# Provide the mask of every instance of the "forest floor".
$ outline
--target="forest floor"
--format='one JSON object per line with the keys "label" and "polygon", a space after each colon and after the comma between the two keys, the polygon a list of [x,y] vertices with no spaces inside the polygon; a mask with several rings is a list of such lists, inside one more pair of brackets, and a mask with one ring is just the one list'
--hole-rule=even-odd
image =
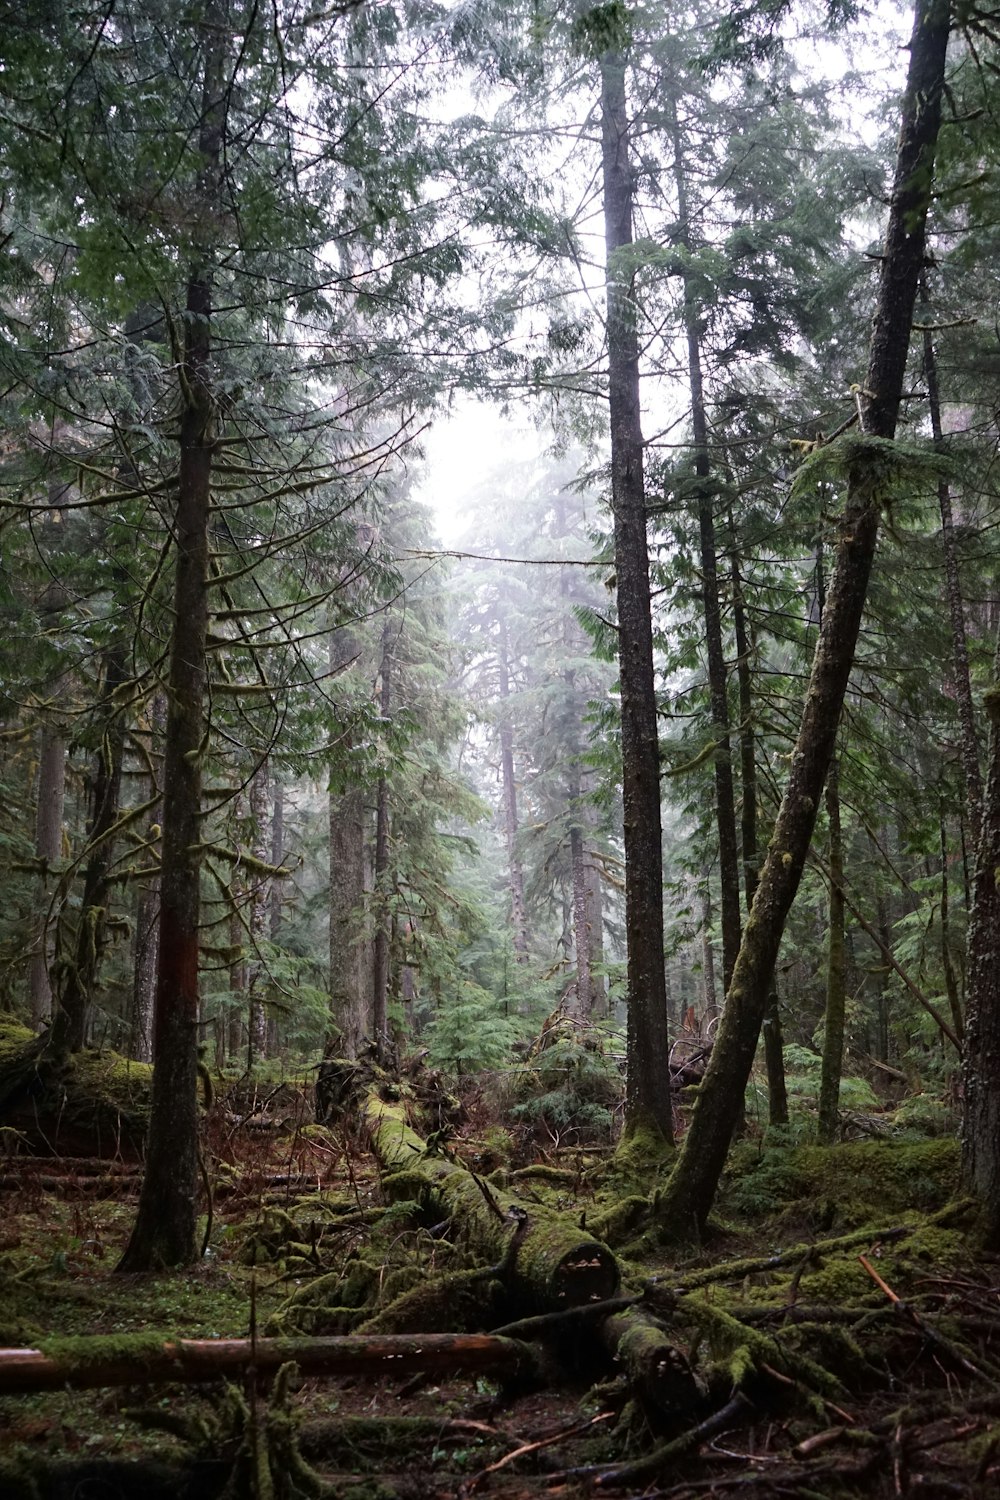
{"label": "forest floor", "polygon": [[[977,1496],[1000,1493],[1000,1265],[975,1251],[967,1206],[955,1201],[958,1151],[953,1140],[888,1139],[821,1148],[744,1142],[735,1149],[711,1231],[698,1250],[669,1251],[633,1213],[618,1221],[615,1242],[624,1292],[657,1336],[668,1339],[677,1365],[638,1389],[585,1314],[550,1336],[534,1376],[402,1374],[242,1385],[130,1385],[0,1396],[0,1494],[7,1500],[146,1500],[329,1493],[355,1500],[577,1497],[603,1490],[627,1496]],[[59,1349],[70,1336],[196,1338],[339,1335],[387,1326],[421,1292],[429,1332],[489,1331],[525,1314],[496,1281],[469,1298],[470,1246],[412,1198],[387,1204],[377,1165],[352,1125],[317,1126],[307,1092],[286,1087],[258,1110],[217,1106],[205,1132],[214,1203],[209,1250],[193,1271],[138,1277],[116,1276],[140,1183],[134,1162],[40,1155],[11,1130],[0,1176],[0,1345]],[[460,1164],[550,1211],[615,1225],[614,1205],[634,1191],[604,1151],[523,1147],[519,1166],[498,1165],[496,1131],[476,1112],[440,1148]],[[246,1458],[271,1442],[270,1469]]]}

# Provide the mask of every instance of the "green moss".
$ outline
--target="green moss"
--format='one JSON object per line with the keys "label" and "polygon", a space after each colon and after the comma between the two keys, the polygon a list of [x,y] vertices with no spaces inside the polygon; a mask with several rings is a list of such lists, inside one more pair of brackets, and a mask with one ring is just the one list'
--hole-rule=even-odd
{"label": "green moss", "polygon": [[723,1212],[745,1218],[800,1219],[814,1232],[843,1230],[866,1223],[886,1224],[910,1211],[929,1212],[944,1205],[954,1192],[959,1176],[958,1144],[952,1139],[912,1141],[883,1141],[844,1144],[831,1147],[806,1146],[763,1149],[744,1144],[732,1151],[722,1194]]}
{"label": "green moss", "polygon": [[67,1336],[43,1339],[39,1346],[42,1353],[64,1367],[68,1381],[74,1374],[86,1372],[96,1363],[103,1363],[117,1358],[139,1362],[160,1353],[165,1341],[163,1336],[144,1333],[118,1333],[98,1336]]}

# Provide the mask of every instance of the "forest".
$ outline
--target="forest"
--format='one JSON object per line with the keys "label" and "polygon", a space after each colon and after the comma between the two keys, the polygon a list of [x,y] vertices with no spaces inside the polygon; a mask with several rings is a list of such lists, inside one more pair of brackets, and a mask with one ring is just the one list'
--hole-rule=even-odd
{"label": "forest", "polygon": [[0,1282],[0,1495],[15,1500],[440,1500],[622,1497],[980,1497],[1000,1482],[1000,524],[997,290],[1000,16],[975,0],[688,0],[10,0],[0,7]]}

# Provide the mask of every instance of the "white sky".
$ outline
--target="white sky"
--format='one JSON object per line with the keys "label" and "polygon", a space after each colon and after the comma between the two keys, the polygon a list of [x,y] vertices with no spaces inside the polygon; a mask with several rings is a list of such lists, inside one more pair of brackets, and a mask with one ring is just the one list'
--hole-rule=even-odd
{"label": "white sky", "polygon": [[430,508],[435,516],[438,538],[445,547],[455,547],[470,522],[469,500],[485,474],[495,469],[500,456],[516,464],[538,453],[545,441],[531,421],[504,415],[497,406],[464,395],[457,398],[452,407],[421,439],[426,455],[424,474],[416,488],[415,498]]}

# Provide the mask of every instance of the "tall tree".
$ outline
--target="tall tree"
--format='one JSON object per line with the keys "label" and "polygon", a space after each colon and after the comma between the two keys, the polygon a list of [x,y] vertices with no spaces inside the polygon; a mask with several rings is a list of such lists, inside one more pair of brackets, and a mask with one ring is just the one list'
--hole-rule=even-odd
{"label": "tall tree", "polygon": [[[197,1095],[202,778],[204,752],[209,600],[209,538],[217,394],[211,368],[214,259],[212,240],[193,246],[179,361],[181,405],[177,499],[173,522],[175,561],[174,603],[163,770],[163,835],[160,884],[160,935],[154,1019],[154,1076],[144,1175],[136,1218],[118,1270],[132,1272],[191,1263],[195,1258],[198,1128]],[[198,150],[201,160],[192,204],[196,220],[208,227],[219,220],[224,208],[222,169],[230,82],[227,76],[229,17],[225,0],[208,0],[198,29],[201,66]]]}
{"label": "tall tree", "polygon": [[627,15],[623,4],[589,9],[578,22],[582,40],[599,64],[601,84],[602,175],[607,277],[607,347],[620,696],[625,857],[628,1012],[625,1136],[650,1133],[672,1143],[673,1135],[668,1081],[661,840],[659,743],[653,661],[646,501],[643,466],[637,314],[629,252],[633,242],[633,181],[626,88]]}
{"label": "tall tree", "polygon": [[683,1147],[659,1206],[660,1219],[669,1233],[689,1235],[703,1226],[715,1196],[751,1068],[784,925],[802,875],[831,758],[856,645],[887,486],[900,461],[892,445],[903,392],[915,300],[925,252],[926,224],[940,120],[950,19],[947,0],[917,0],[895,173],[885,244],[880,262],[874,329],[857,436],[843,440],[846,499],[832,579],[788,781],[742,943],[718,1036]]}

